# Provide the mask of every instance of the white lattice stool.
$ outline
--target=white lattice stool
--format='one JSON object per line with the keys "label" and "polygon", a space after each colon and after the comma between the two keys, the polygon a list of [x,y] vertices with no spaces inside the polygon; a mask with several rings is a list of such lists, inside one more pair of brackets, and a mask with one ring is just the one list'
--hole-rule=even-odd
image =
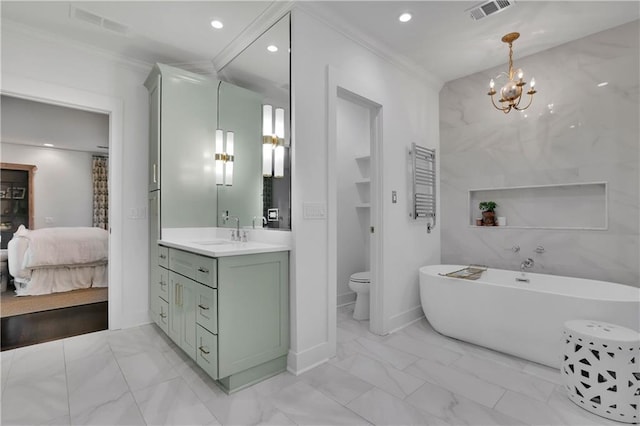
{"label": "white lattice stool", "polygon": [[571,320],[564,323],[564,359],[561,369],[562,376],[570,399],[579,406],[593,413],[609,419],[629,423],[639,423],[640,416],[640,334],[634,330],[611,324],[589,320]]}

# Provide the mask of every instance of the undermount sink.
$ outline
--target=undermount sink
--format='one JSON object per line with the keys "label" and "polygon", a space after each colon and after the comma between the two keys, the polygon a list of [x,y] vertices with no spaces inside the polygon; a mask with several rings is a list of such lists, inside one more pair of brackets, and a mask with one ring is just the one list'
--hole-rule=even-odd
{"label": "undermount sink", "polygon": [[222,245],[233,244],[234,242],[235,241],[225,240],[210,240],[208,241],[193,241],[194,244],[210,246],[208,245]]}

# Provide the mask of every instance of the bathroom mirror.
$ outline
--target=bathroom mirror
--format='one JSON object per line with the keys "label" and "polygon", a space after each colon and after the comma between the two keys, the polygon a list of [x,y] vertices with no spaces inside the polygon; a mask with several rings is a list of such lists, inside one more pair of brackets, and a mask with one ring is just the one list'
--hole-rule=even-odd
{"label": "bathroom mirror", "polygon": [[[290,18],[288,13],[272,26],[218,72],[218,77],[223,81],[219,88],[219,129],[234,132],[234,171],[233,184],[217,186],[218,227],[236,227],[235,219],[224,220],[225,215],[239,217],[241,227],[250,227],[287,230],[291,230],[290,199],[291,178],[290,166]],[[280,142],[284,147],[284,167],[280,177],[263,175],[263,108],[265,104],[271,105],[274,112],[278,108],[284,109],[284,140]]]}

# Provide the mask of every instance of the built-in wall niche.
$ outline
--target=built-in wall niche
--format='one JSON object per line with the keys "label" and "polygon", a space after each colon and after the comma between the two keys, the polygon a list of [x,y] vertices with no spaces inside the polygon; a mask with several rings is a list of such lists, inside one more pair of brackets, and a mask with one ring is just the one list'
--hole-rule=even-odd
{"label": "built-in wall niche", "polygon": [[[587,182],[583,183],[554,184],[550,185],[473,189],[469,190],[469,226],[486,229],[515,228],[558,229],[606,230],[608,226],[607,182]],[[476,225],[476,219],[482,216],[478,204],[483,201],[492,201],[497,202],[496,217],[506,217],[506,226],[485,227]]]}
{"label": "built-in wall niche", "polygon": [[371,184],[370,175],[370,155],[363,155],[355,158],[356,163],[361,177],[355,182],[358,192],[359,198],[359,202],[356,203],[356,208],[361,209],[370,209],[370,182]]}

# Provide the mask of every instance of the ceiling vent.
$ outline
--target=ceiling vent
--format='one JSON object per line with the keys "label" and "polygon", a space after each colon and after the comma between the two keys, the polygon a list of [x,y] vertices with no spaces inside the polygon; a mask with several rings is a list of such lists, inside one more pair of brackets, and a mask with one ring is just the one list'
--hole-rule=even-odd
{"label": "ceiling vent", "polygon": [[130,30],[128,26],[122,24],[87,11],[70,5],[69,12],[70,18],[75,19],[97,26],[114,33],[127,36]]}
{"label": "ceiling vent", "polygon": [[479,20],[496,13],[501,11],[508,7],[513,5],[516,2],[513,0],[492,0],[485,2],[481,3],[469,9],[465,10],[465,12],[468,12],[473,20]]}

